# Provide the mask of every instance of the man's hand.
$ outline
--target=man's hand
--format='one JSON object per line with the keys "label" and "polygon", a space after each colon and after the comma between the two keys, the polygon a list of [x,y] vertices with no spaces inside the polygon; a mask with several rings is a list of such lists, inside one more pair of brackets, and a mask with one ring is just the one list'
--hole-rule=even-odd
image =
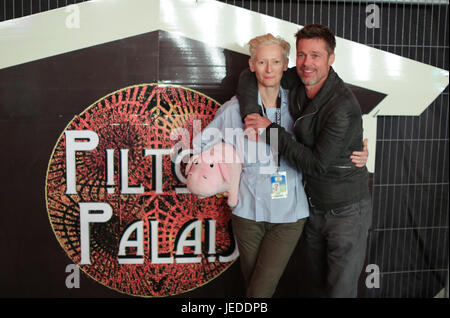
{"label": "man's hand", "polygon": [[254,141],[257,141],[259,136],[259,131],[262,131],[268,127],[268,126],[273,123],[267,118],[256,113],[253,113],[246,116],[244,121],[245,123],[245,130],[247,138]]}
{"label": "man's hand", "polygon": [[354,151],[350,157],[350,158],[353,163],[355,163],[356,167],[363,167],[365,166],[369,155],[367,147],[368,141],[367,137],[363,142],[363,150],[361,151]]}

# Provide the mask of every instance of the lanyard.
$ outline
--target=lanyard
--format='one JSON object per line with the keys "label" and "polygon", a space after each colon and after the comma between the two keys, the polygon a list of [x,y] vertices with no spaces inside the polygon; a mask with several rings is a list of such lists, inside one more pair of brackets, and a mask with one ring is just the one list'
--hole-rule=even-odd
{"label": "lanyard", "polygon": [[[276,123],[281,126],[281,98],[279,94],[277,98],[276,111]],[[267,117],[268,118],[265,106],[264,105],[262,101],[263,106],[262,107],[263,116]]]}
{"label": "lanyard", "polygon": [[[280,94],[278,94],[276,108],[276,124],[280,126],[281,126],[281,99]],[[266,109],[262,101],[260,102],[263,104],[262,108],[263,116],[267,117],[268,118],[267,114]],[[278,158],[277,162],[278,170],[280,167],[280,155],[278,151]]]}

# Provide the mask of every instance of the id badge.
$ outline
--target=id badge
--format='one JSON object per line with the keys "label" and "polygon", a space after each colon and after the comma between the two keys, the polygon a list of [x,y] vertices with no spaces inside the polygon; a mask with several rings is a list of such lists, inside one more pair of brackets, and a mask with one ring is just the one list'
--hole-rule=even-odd
{"label": "id badge", "polygon": [[287,178],[286,171],[280,171],[275,174],[271,176],[271,189],[272,187],[271,195],[272,199],[276,199],[287,198],[288,194],[287,183]]}

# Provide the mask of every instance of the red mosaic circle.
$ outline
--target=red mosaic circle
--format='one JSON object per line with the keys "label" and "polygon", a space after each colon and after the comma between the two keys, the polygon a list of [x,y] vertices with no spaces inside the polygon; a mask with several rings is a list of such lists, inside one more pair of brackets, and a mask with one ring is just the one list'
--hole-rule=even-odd
{"label": "red mosaic circle", "polygon": [[[178,189],[186,186],[175,175],[174,164],[169,155],[162,157],[162,193],[156,193],[155,187],[157,175],[155,156],[145,156],[145,149],[171,149],[178,140],[170,140],[170,133],[177,128],[187,129],[191,134],[194,120],[200,120],[203,128],[209,123],[220,105],[209,97],[186,88],[153,84],[142,84],[119,90],[97,101],[70,122],[58,140],[50,159],[46,179],[46,198],[49,220],[57,239],[71,260],[92,278],[104,285],[122,293],[139,296],[165,296],[183,293],[204,285],[222,273],[232,264],[233,260],[224,261],[223,257],[232,255],[235,247],[230,225],[230,211],[225,200],[214,197],[200,200],[195,196],[188,193],[179,193]],[[67,185],[66,174],[66,131],[88,130],[97,133],[99,141],[97,147],[90,151],[79,151],[75,152],[76,172],[76,194],[66,194]],[[80,202],[102,202],[110,205],[113,212],[108,222],[91,223],[90,228],[90,264],[81,265],[80,224]],[[119,244],[124,233],[129,226],[138,221],[143,221],[143,264],[119,264]],[[201,222],[201,228],[197,227],[186,239],[201,241],[201,253],[196,255],[194,246],[183,246],[183,254],[201,258],[200,262],[183,263],[176,253],[177,243],[184,228],[196,221]],[[144,194],[122,194],[120,186],[120,149],[128,149],[128,182],[130,186],[143,186]],[[114,149],[114,185],[107,184],[106,149]],[[157,241],[158,253],[166,257],[173,257],[173,263],[155,264],[152,260],[152,240]],[[211,254],[211,225],[215,220],[215,253]],[[152,221],[158,221],[157,236],[152,235]],[[128,248],[126,253],[133,255],[138,249]],[[137,238],[134,233],[129,239]]]}

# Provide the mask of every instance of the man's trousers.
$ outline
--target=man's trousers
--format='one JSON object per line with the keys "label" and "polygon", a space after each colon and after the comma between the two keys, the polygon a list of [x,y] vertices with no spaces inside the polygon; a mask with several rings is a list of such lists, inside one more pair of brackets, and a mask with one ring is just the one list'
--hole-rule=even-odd
{"label": "man's trousers", "polygon": [[365,199],[359,202],[338,209],[322,210],[310,205],[310,216],[305,226],[305,239],[316,288],[319,297],[343,297],[350,298],[357,297],[358,282],[365,259],[368,233],[372,220],[372,204],[371,199]]}

